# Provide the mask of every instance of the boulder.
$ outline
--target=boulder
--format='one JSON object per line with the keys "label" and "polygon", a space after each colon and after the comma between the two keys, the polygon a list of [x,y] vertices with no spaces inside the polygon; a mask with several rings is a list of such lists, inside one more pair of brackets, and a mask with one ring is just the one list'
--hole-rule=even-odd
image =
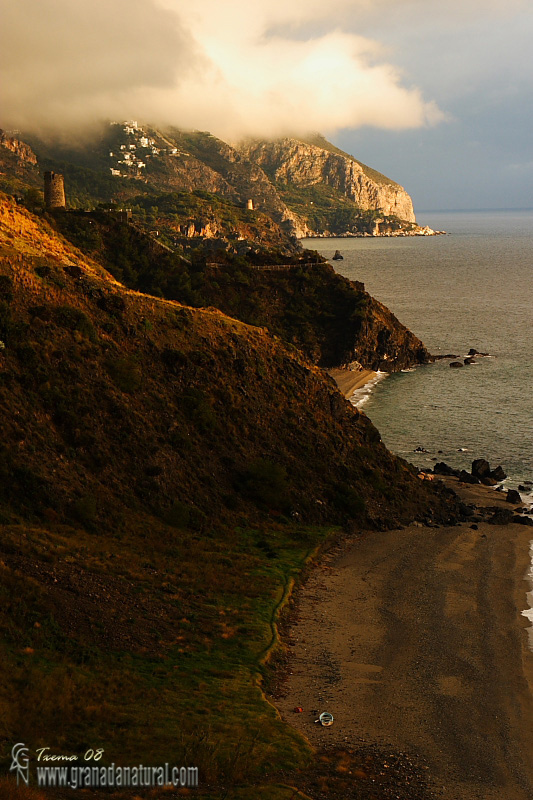
{"label": "boulder", "polygon": [[77,265],[73,264],[69,264],[64,267],[64,271],[72,277],[74,278],[78,278],[82,277],[84,273],[82,269]]}
{"label": "boulder", "polygon": [[486,477],[481,478],[481,483],[486,486],[492,487],[497,485],[498,481],[489,476],[484,476]]}
{"label": "boulder", "polygon": [[482,458],[473,461],[472,464],[472,470],[471,468],[472,475],[480,479],[485,477],[489,477],[491,472],[490,465],[488,461]]}
{"label": "boulder", "polygon": [[497,509],[492,516],[488,521],[489,524],[498,525],[506,525],[513,521],[514,514],[511,509]]}
{"label": "boulder", "polygon": [[472,357],[468,357],[464,359],[464,364],[466,365],[475,364],[477,363],[475,359]]}
{"label": "boulder", "polygon": [[521,497],[519,492],[513,489],[509,489],[506,498],[507,502],[511,503],[516,505],[521,503]]}
{"label": "boulder", "polygon": [[475,514],[475,508],[460,501],[458,508],[460,514],[464,517],[473,517]]}
{"label": "boulder", "polygon": [[470,348],[468,352],[468,355],[470,356],[474,356],[479,353],[478,352],[475,348]]}
{"label": "boulder", "polygon": [[450,368],[461,368],[464,366],[462,362],[458,361],[455,361],[450,363]]}
{"label": "boulder", "polygon": [[480,480],[476,476],[472,475],[465,470],[461,470],[459,474],[459,480],[464,483],[473,484],[479,484]]}
{"label": "boulder", "polygon": [[490,472],[490,477],[499,482],[504,481],[507,476],[500,464],[499,466]]}
{"label": "boulder", "polygon": [[527,526],[529,526],[533,527],[533,520],[528,517],[521,516],[519,515],[514,515],[511,522]]}
{"label": "boulder", "polygon": [[459,477],[460,471],[451,467],[444,462],[439,462],[435,464],[433,471],[436,474],[451,476]]}

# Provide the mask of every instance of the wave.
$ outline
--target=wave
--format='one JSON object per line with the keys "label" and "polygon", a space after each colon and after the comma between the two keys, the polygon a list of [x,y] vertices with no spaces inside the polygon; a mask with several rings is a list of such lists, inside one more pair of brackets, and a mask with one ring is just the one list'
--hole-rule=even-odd
{"label": "wave", "polygon": [[379,382],[389,375],[390,373],[378,371],[375,377],[370,380],[359,389],[355,390],[353,394],[349,397],[349,401],[357,408],[359,408],[366,403],[371,395],[374,388]]}

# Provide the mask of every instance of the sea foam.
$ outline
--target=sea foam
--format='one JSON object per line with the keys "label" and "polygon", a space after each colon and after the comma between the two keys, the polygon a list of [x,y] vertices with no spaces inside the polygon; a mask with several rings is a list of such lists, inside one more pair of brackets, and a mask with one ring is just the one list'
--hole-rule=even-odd
{"label": "sea foam", "polygon": [[368,381],[364,386],[357,390],[350,396],[349,401],[357,408],[359,408],[367,402],[375,386],[390,373],[378,371],[375,377]]}

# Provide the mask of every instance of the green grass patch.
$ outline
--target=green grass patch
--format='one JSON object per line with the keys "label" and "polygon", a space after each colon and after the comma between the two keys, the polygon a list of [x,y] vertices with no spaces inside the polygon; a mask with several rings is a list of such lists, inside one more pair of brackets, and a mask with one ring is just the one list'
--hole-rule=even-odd
{"label": "green grass patch", "polygon": [[[294,584],[312,553],[327,539],[329,529],[281,525],[255,529],[241,528],[213,530],[202,535],[187,526],[191,520],[183,513],[178,530],[152,518],[131,519],[125,529],[104,541],[98,532],[59,526],[55,529],[3,527],[1,537],[0,628],[5,645],[0,683],[0,748],[5,759],[14,741],[26,741],[29,747],[50,746],[58,752],[83,753],[89,747],[104,747],[107,762],[157,764],[166,762],[199,766],[202,786],[261,784],[266,775],[307,765],[312,753],[304,739],[281,719],[262,693],[261,683],[270,673],[269,656],[278,645],[276,622]],[[281,784],[267,797],[292,797]],[[197,797],[217,797],[200,787]]]}

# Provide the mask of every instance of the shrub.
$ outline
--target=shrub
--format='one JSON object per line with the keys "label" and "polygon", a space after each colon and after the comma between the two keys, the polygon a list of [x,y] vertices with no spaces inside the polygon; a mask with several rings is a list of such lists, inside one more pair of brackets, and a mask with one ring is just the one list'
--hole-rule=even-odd
{"label": "shrub", "polygon": [[105,363],[106,370],[117,387],[122,391],[126,393],[132,393],[138,390],[142,383],[142,372],[141,367],[134,357],[129,356],[122,358],[109,358]]}
{"label": "shrub", "polygon": [[97,518],[97,506],[95,498],[90,495],[86,495],[73,502],[72,507],[72,515],[77,521],[86,526],[91,526]]}
{"label": "shrub", "polygon": [[0,275],[0,297],[3,301],[7,303],[11,303],[13,296],[13,282],[11,277],[7,275]]}
{"label": "shrub", "polygon": [[184,529],[202,530],[206,520],[206,515],[196,507],[188,505],[178,500],[177,499],[166,513],[165,518],[168,523],[174,527]]}
{"label": "shrub", "polygon": [[240,475],[239,488],[242,493],[260,506],[276,509],[281,509],[286,507],[288,503],[288,485],[286,469],[280,465],[267,459],[257,459]]}
{"label": "shrub", "polygon": [[209,402],[208,397],[200,390],[196,389],[192,389],[182,396],[182,402],[185,413],[194,424],[197,429],[204,433],[212,431],[217,427],[217,421],[215,413]]}
{"label": "shrub", "polygon": [[118,294],[109,293],[100,297],[97,302],[98,307],[115,317],[119,317],[124,313],[126,306],[124,299]]}
{"label": "shrub", "polygon": [[93,342],[96,338],[94,328],[92,323],[88,316],[81,310],[67,305],[57,307],[54,311],[54,320],[58,326],[73,331],[77,330],[86,336]]}
{"label": "shrub", "polygon": [[366,507],[364,498],[359,495],[353,487],[341,483],[336,488],[333,499],[334,504],[337,509],[350,517],[355,518],[361,517],[365,513]]}

